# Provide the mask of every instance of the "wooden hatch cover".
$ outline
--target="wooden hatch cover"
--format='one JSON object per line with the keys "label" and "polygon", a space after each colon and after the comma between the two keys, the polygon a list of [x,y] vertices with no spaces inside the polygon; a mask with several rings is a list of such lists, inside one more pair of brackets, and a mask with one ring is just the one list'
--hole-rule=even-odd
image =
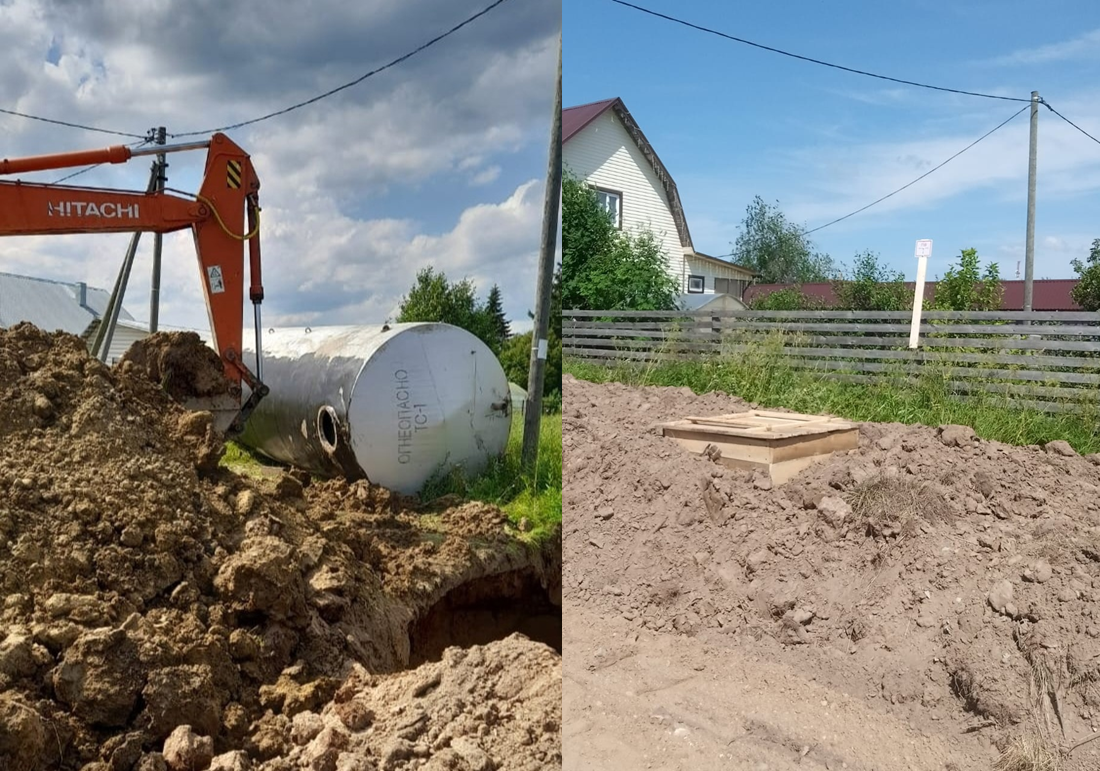
{"label": "wooden hatch cover", "polygon": [[766,470],[775,484],[780,485],[811,464],[826,458],[833,453],[857,448],[859,431],[856,424],[829,416],[812,415],[755,410],[747,412],[708,417],[689,417],[662,425],[663,434],[674,439],[688,451],[705,454],[731,467]]}

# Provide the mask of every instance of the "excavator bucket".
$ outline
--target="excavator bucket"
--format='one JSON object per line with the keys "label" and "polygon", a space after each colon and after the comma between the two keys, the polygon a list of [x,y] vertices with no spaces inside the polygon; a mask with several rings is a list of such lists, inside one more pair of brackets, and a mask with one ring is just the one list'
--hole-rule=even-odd
{"label": "excavator bucket", "polygon": [[235,397],[227,395],[207,397],[194,397],[183,400],[182,406],[189,411],[203,411],[210,412],[213,416],[214,430],[228,438],[232,438],[241,432],[233,429],[241,410],[239,400]]}

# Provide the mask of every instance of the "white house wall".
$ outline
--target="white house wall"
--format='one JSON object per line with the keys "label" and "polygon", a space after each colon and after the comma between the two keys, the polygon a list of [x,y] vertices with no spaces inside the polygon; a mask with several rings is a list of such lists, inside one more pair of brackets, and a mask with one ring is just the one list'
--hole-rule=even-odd
{"label": "white house wall", "polygon": [[622,229],[635,232],[648,228],[660,243],[666,256],[668,273],[682,283],[686,272],[684,252],[665,192],[652,167],[635,144],[613,110],[607,110],[563,146],[563,165],[566,171],[593,185],[622,193]]}
{"label": "white house wall", "polygon": [[686,286],[686,275],[704,276],[704,293],[712,295],[715,291],[714,278],[726,278],[742,282],[747,286],[751,281],[752,274],[733,265],[727,266],[717,264],[711,260],[706,260],[691,256],[687,256],[685,260],[685,288]]}
{"label": "white house wall", "polygon": [[117,363],[131,346],[135,342],[148,336],[148,332],[144,330],[132,328],[120,324],[116,326],[111,342],[106,362],[109,366]]}

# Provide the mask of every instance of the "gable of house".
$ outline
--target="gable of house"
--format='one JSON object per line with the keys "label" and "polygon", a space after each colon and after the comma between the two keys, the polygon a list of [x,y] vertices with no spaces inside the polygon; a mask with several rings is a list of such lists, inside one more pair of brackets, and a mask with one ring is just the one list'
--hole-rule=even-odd
{"label": "gable of house", "polygon": [[695,252],[675,182],[620,98],[563,109],[563,165],[565,170],[595,187],[622,229],[627,231],[650,230],[666,255],[666,271],[678,282],[681,292],[732,293],[739,297],[752,278],[752,272],[734,264]]}
{"label": "gable of house", "polygon": [[[571,173],[592,185],[618,203],[618,223],[623,230],[633,232],[649,229],[659,242],[666,256],[668,272],[675,277],[684,274],[684,253],[691,250],[691,242],[671,177],[660,172],[636,141],[624,119],[625,107],[616,110],[621,100],[611,100],[595,115],[589,115],[592,105],[563,111],[563,166]],[[566,115],[579,110],[585,119],[579,128],[575,116],[570,116],[571,134],[564,134]],[[674,215],[670,192],[680,213],[680,225]]]}

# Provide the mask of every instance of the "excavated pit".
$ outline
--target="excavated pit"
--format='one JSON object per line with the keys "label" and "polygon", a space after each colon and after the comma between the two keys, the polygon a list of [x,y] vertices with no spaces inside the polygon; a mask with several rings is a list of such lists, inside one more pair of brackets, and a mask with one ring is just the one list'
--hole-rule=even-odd
{"label": "excavated pit", "polygon": [[[171,760],[182,746],[210,746],[218,767],[266,771],[344,767],[402,769],[432,764],[449,769],[560,767],[561,656],[546,646],[484,622],[462,648],[460,635],[431,631],[454,628],[455,613],[481,615],[492,606],[561,592],[560,540],[540,550],[518,539],[500,510],[480,503],[438,502],[426,513],[419,502],[357,480],[314,482],[300,473],[253,480],[218,467],[224,444],[207,413],[187,412],[173,400],[215,387],[219,363],[205,355],[197,338],[152,336],[142,352],[110,369],[91,358],[77,337],[21,325],[0,332],[0,740],[0,770],[125,771],[185,768]],[[182,363],[199,369],[181,380]]]}
{"label": "excavated pit", "polygon": [[518,633],[533,641],[551,647],[560,657],[562,649],[562,616],[560,606],[555,606],[535,570],[522,570],[472,580],[447,593],[410,626],[410,667],[441,660],[446,649],[453,646],[464,648],[492,643]]}

